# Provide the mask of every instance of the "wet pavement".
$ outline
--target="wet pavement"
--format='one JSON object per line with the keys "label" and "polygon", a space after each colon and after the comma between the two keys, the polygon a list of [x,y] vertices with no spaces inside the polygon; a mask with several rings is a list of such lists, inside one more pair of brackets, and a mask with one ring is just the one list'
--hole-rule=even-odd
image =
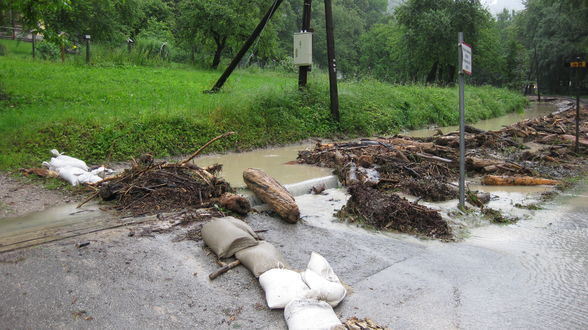
{"label": "wet pavement", "polygon": [[[350,294],[335,311],[342,319],[352,316],[367,317],[396,329],[503,329],[507,328],[560,329],[584,329],[588,323],[588,259],[585,255],[588,245],[588,189],[583,189],[569,194],[539,210],[530,218],[511,225],[485,225],[473,228],[470,237],[461,242],[449,243],[419,239],[403,234],[374,232],[353,226],[329,221],[329,213],[346,201],[342,190],[332,189],[328,195],[308,195],[297,197],[304,221],[295,226],[261,213],[246,218],[255,230],[266,229],[265,238],[279,248],[292,266],[301,269],[306,265],[311,251],[317,251],[327,258],[342,281],[351,287]],[[203,247],[203,243],[190,241],[172,242],[177,233],[155,235],[151,237],[128,237],[129,227],[96,233],[32,248],[0,254],[0,328],[87,328],[118,329],[122,328],[285,329],[282,311],[270,311],[266,308],[263,293],[257,281],[246,269],[239,267],[210,282],[207,275],[218,267]],[[89,240],[90,246],[76,249],[75,243]]]}

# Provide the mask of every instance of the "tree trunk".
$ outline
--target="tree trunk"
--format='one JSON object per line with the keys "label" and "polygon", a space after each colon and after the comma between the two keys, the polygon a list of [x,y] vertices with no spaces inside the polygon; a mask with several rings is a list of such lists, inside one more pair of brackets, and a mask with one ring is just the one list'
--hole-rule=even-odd
{"label": "tree trunk", "polygon": [[448,83],[453,84],[455,81],[455,76],[456,66],[451,64],[447,66],[448,72]]}
{"label": "tree trunk", "polygon": [[439,61],[435,61],[429,73],[428,73],[426,82],[431,84],[435,82],[438,65]]}
{"label": "tree trunk", "polygon": [[291,223],[295,223],[298,222],[300,215],[299,209],[293,197],[281,184],[264,172],[262,170],[249,168],[243,172],[243,178],[248,188],[258,197],[267,204],[274,210],[285,220]]}
{"label": "tree trunk", "polygon": [[482,178],[481,183],[484,185],[520,185],[524,186],[535,185],[556,185],[560,183],[560,181],[542,178],[533,177],[525,176],[518,177],[508,176],[499,176],[487,175]]}
{"label": "tree trunk", "polygon": [[220,64],[222,51],[224,50],[226,43],[226,37],[221,38],[223,39],[219,39],[215,38],[216,48],[213,61],[211,67],[213,69],[217,69],[219,64]]}

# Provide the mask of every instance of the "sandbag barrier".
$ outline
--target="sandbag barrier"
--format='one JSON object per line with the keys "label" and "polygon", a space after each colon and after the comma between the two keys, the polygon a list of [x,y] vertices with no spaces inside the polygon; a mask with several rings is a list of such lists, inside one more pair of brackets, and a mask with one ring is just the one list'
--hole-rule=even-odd
{"label": "sandbag barrier", "polygon": [[[304,272],[292,271],[279,251],[271,243],[261,240],[252,228],[241,220],[231,217],[215,218],[202,227],[202,237],[206,245],[220,258],[228,258],[234,256],[237,260],[223,267],[227,270],[240,264],[244,265],[258,279],[261,286],[264,290],[267,304],[270,309],[284,309],[286,322],[289,329],[331,329],[335,327],[345,328],[336,315],[333,309],[343,300],[347,293],[345,288],[326,259],[316,252],[311,253],[310,260]],[[218,270],[213,278],[218,276]]]}

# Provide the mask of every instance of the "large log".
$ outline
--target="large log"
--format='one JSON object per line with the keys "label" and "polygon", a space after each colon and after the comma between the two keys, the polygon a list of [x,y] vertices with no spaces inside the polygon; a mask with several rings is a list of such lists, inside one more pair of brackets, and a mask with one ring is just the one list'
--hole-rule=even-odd
{"label": "large log", "polygon": [[542,178],[533,177],[525,176],[518,177],[506,176],[499,176],[487,175],[482,178],[481,183],[485,185],[520,185],[524,186],[535,185],[556,185],[560,183],[560,181]]}
{"label": "large log", "polygon": [[299,209],[293,196],[277,181],[261,170],[250,168],[243,171],[243,178],[248,188],[259,198],[266,203],[284,219],[290,223],[294,223],[298,222],[300,215]]}

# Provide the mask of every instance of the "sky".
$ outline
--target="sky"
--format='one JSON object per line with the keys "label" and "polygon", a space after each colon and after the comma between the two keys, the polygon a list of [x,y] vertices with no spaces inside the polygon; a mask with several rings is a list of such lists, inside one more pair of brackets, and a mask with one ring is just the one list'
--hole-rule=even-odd
{"label": "sky", "polygon": [[509,9],[509,10],[513,9],[518,11],[524,9],[524,5],[522,4],[522,0],[482,0],[483,3],[485,3],[489,10],[492,14],[496,14],[500,12],[505,8]]}

